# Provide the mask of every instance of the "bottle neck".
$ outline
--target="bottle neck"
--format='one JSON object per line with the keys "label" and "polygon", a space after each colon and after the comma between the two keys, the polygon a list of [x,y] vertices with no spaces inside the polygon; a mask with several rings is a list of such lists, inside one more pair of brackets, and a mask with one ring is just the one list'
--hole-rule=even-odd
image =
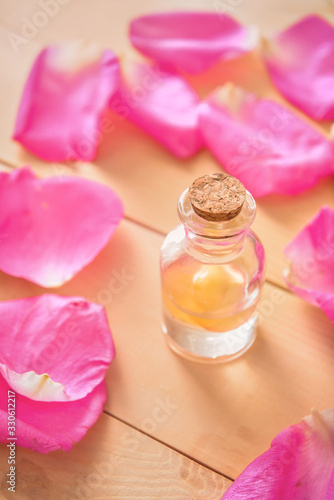
{"label": "bottle neck", "polygon": [[208,263],[224,263],[235,259],[244,247],[247,231],[242,231],[241,233],[223,238],[210,238],[198,235],[187,228],[185,228],[186,237],[185,242],[187,252],[197,260]]}
{"label": "bottle neck", "polygon": [[226,262],[235,258],[243,250],[248,229],[255,217],[256,209],[256,204],[254,199],[251,194],[247,191],[245,202],[239,214],[232,219],[220,222],[209,221],[204,219],[195,213],[189,199],[188,189],[180,196],[178,207],[178,213],[185,230],[186,236],[185,242],[187,251],[197,259],[206,262]]}

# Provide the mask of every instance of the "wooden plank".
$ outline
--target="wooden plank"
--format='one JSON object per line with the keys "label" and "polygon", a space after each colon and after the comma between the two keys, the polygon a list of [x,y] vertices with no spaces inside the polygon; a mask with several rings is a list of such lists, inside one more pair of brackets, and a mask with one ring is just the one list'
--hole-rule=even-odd
{"label": "wooden plank", "polygon": [[[160,326],[159,249],[163,238],[149,230],[124,220],[111,241],[95,260],[70,282],[54,292],[66,295],[82,295],[105,305],[116,345],[117,354],[107,374],[107,382],[110,396],[106,408],[113,415],[226,476],[235,478],[251,460],[268,448],[273,437],[286,426],[297,422],[315,406],[320,410],[333,405],[334,351],[333,325],[322,312],[289,293],[267,284],[259,310],[263,318],[257,341],[246,355],[226,365],[207,366],[185,361],[171,352],[165,344]],[[44,293],[45,290],[33,284],[0,273],[0,300]]]}
{"label": "wooden plank", "polygon": [[[176,211],[176,206],[179,195],[191,181],[202,174],[217,171],[208,162],[201,165],[199,161],[195,168],[179,171],[176,166],[172,165],[167,169],[162,169],[157,177],[152,171],[148,173],[147,162],[144,169],[133,161],[121,160],[121,155],[111,171],[100,169],[90,165],[81,165],[77,171],[70,171],[71,175],[81,175],[87,178],[108,184],[120,195],[125,204],[126,213],[129,218],[154,228],[158,232],[164,233],[179,223]],[[287,265],[283,252],[284,248],[304,225],[308,223],[324,203],[334,208],[334,179],[327,179],[309,192],[299,197],[282,199],[277,197],[258,202],[258,213],[253,228],[260,237],[265,247],[267,260],[267,277],[270,282],[286,287],[282,277],[284,269]],[[34,168],[37,174],[41,176],[64,174],[70,172],[61,166],[49,168],[44,166]],[[173,178],[173,184],[168,186],[169,180]],[[157,167],[152,164],[152,170]]]}
{"label": "wooden plank", "polygon": [[[126,33],[128,20],[142,12],[163,8],[148,1],[129,6],[128,2],[116,3],[97,0],[95,10],[104,13],[91,23],[90,2],[70,2],[62,7],[57,15],[15,54],[9,42],[0,46],[0,62],[1,82],[0,103],[2,111],[0,118],[0,158],[14,166],[30,163],[40,175],[71,174],[80,175],[107,183],[115,188],[125,202],[126,212],[129,217],[166,234],[178,222],[175,205],[180,194],[196,177],[221,169],[209,152],[204,151],[187,161],[179,161],[135,126],[111,114],[110,118],[116,128],[110,133],[104,133],[98,157],[93,164],[80,163],[74,167],[48,164],[38,159],[10,140],[21,92],[32,61],[44,44],[88,35],[122,54],[129,49]],[[282,272],[286,264],[283,255],[283,249],[301,227],[309,221],[324,203],[334,207],[334,179],[326,179],[313,189],[297,197],[272,196],[258,202],[258,217],[254,225],[265,246],[268,260],[267,272],[268,280],[285,287]],[[275,4],[269,9],[262,1],[258,0],[251,5],[243,1],[231,12],[245,23],[253,23],[256,19],[262,30],[269,31],[285,25],[308,12],[316,10],[334,21],[334,6],[329,2],[313,0],[312,4],[299,1],[292,4],[286,1]],[[233,61],[201,78],[192,78],[192,82],[203,95],[218,84],[231,79],[251,91],[257,91],[264,95],[278,95],[271,86],[264,68],[256,57],[250,56],[241,61]],[[4,4],[3,20],[0,26],[0,34],[5,40],[10,31],[19,32],[23,16],[32,19],[39,7],[33,0],[24,4],[17,0],[11,3],[7,0]],[[211,2],[193,2],[193,8],[216,8]],[[172,1],[169,8],[181,8],[183,3]],[[111,29],[112,19],[117,19],[117,28]],[[186,1],[183,6],[190,8]]]}
{"label": "wooden plank", "polygon": [[[277,287],[266,285],[261,308],[265,317],[256,343],[244,357],[225,366],[199,366],[182,360],[169,351],[164,344],[160,330],[158,256],[162,237],[126,221],[116,233],[112,241],[93,263],[68,284],[54,292],[68,294],[82,294],[105,304],[116,342],[117,356],[108,373],[107,379],[110,395],[107,405],[108,411],[134,426],[216,470],[234,477],[256,456],[268,447],[272,438],[283,428],[299,420],[314,406],[320,410],[333,404],[333,363],[334,345],[333,326],[323,313],[288,293],[282,291],[277,304]],[[94,4],[96,15],[92,23],[91,2],[72,2],[53,19],[15,55],[8,44],[0,48],[1,75],[0,158],[15,166],[29,161],[40,175],[53,175],[61,173],[80,175],[112,185],[124,199],[128,216],[161,232],[167,232],[177,221],[175,208],[178,195],[194,178],[220,168],[208,152],[202,152],[190,161],[179,162],[134,126],[114,116],[115,130],[104,135],[98,158],[94,163],[72,167],[45,164],[9,140],[22,88],[33,59],[44,44],[63,39],[89,35],[120,52],[127,46],[126,21],[140,12],[154,10],[153,0],[130,4],[98,0]],[[255,227],[264,242],[268,257],[268,277],[275,283],[282,284],[281,274],[284,264],[282,249],[299,228],[308,221],[323,203],[334,206],[333,180],[325,180],[303,196],[293,198],[271,197],[259,203],[259,212]],[[325,13],[333,20],[333,2],[280,2],[269,7],[267,2],[258,0],[252,3],[242,2],[232,13],[244,22],[260,22],[262,28],[268,30],[282,26],[311,11]],[[255,58],[245,58],[243,66],[231,62],[226,68],[225,79],[232,78],[250,90],[258,90],[264,95],[273,95],[267,77]],[[5,40],[9,31],[20,29],[20,16],[33,16],[38,3],[5,0],[3,13],[5,20],[0,25],[0,34]],[[43,293],[44,289],[0,273],[1,298],[12,298]],[[213,78],[211,74],[205,81],[193,80],[203,96],[223,75]],[[188,2],[172,0],[168,7],[189,7]],[[118,294],[111,292],[110,284],[118,276]],[[193,6],[212,8],[212,2],[194,2]],[[126,278],[113,274],[115,269],[124,270]],[[130,468],[121,483],[129,483]],[[252,68],[257,70],[256,77],[248,78]],[[63,481],[63,473],[56,477],[58,483]],[[138,498],[138,490],[134,487],[133,498]],[[55,467],[61,467],[61,461],[57,458]],[[97,455],[100,445],[94,449]]]}
{"label": "wooden plank", "polygon": [[[51,165],[29,161],[36,173],[41,176],[60,175],[78,175],[110,185],[121,197],[124,202],[127,216],[162,233],[166,233],[179,222],[176,211],[177,201],[181,193],[196,178],[207,173],[215,172],[219,168],[208,152],[202,152],[193,159],[183,163],[178,162],[130,123],[120,121],[118,117],[114,117],[116,127],[112,137],[113,145],[102,144],[101,152],[94,165],[81,163],[72,168],[62,165]],[[253,227],[263,242],[267,258],[267,280],[286,288],[282,275],[283,271],[287,264],[283,252],[284,248],[304,225],[308,223],[321,207],[326,204],[334,208],[334,178],[323,179],[315,188],[299,196],[287,197],[273,196],[258,202],[258,213]],[[27,160],[12,162],[18,166],[27,163]],[[126,140],[126,136],[131,137],[131,148]]]}
{"label": "wooden plank", "polygon": [[[78,499],[101,500],[153,500],[169,498],[176,500],[219,500],[230,484],[229,480],[198,464],[126,425],[103,413],[99,420],[83,439],[68,453],[57,451],[44,456],[27,449],[17,448],[16,479],[16,487],[15,498],[22,500],[71,500]],[[2,473],[0,480],[0,495],[2,499],[11,499],[14,493],[7,491],[8,449],[0,444],[0,468]]]}

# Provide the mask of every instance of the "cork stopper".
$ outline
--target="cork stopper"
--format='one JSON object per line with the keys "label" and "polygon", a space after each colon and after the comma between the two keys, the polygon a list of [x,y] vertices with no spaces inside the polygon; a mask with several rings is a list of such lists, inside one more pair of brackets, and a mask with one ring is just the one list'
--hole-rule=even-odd
{"label": "cork stopper", "polygon": [[225,221],[232,219],[240,213],[246,197],[246,190],[242,183],[234,177],[224,173],[216,173],[201,177],[195,180],[189,189],[189,197],[192,206],[197,215],[207,220],[216,222]]}

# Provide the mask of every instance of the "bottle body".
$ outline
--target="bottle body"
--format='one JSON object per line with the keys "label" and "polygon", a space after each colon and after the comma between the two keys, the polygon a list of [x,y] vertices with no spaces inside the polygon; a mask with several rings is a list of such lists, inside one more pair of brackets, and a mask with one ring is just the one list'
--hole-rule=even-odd
{"label": "bottle body", "polygon": [[169,345],[173,350],[186,357],[200,361],[227,361],[238,356],[250,347],[255,338],[257,314],[256,310],[264,279],[264,249],[258,238],[244,223],[241,228],[234,224],[221,224],[218,235],[211,232],[215,229],[212,222],[205,230],[196,228],[196,214],[191,214],[190,220],[185,196],[180,198],[179,212],[185,224],[181,224],[169,233],[161,247],[161,281],[163,314],[162,327]]}

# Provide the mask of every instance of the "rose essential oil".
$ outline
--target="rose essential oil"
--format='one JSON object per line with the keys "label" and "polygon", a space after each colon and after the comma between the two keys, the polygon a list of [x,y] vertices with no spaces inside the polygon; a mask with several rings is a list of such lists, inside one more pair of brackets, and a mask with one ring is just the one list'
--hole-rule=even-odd
{"label": "rose essential oil", "polygon": [[182,223],[169,233],[161,247],[161,264],[163,319],[162,327],[169,345],[176,352],[192,360],[215,362],[227,361],[238,357],[250,347],[255,339],[257,316],[256,310],[264,280],[264,267],[265,259],[263,246],[258,238],[249,228],[255,217],[256,205],[253,197],[236,178],[223,173],[218,173],[199,178],[180,197],[178,207],[179,216]]}

